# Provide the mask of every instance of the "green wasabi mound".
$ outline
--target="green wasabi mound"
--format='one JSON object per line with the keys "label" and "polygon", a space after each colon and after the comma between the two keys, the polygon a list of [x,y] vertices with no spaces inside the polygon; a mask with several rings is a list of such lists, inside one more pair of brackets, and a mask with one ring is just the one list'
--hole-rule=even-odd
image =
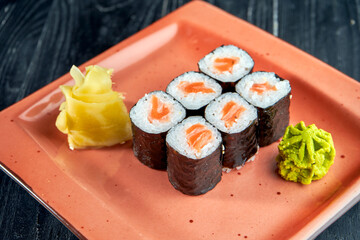
{"label": "green wasabi mound", "polygon": [[328,171],[331,165],[333,164],[335,156],[335,150],[331,134],[321,129],[319,129],[313,124],[308,126],[307,127],[303,121],[294,126],[288,126],[282,139],[278,146],[279,154],[276,159],[279,170],[279,174],[286,180],[295,182],[299,182],[303,184],[310,184],[314,180],[321,179]]}

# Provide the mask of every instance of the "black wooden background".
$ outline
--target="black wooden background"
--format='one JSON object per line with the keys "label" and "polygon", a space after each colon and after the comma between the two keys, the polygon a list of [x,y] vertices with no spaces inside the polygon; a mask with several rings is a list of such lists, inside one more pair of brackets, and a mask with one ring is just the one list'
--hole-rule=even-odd
{"label": "black wooden background", "polygon": [[[189,1],[175,0],[126,0],[122,1],[110,0],[28,0],[14,1],[0,0],[0,110],[9,106],[68,72],[72,64],[79,65],[140,30]],[[244,19],[313,55],[355,79],[360,80],[360,0],[230,0],[216,1],[208,1],[232,14]],[[0,177],[0,239],[77,239],[73,234],[11,179],[1,172]],[[360,239],[360,205],[359,203],[323,232],[317,239]]]}

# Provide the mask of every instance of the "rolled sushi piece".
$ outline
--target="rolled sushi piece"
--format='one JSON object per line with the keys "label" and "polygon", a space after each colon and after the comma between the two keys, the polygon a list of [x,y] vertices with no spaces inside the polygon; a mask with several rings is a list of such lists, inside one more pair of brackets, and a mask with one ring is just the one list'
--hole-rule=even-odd
{"label": "rolled sushi piece", "polygon": [[133,151],[135,156],[145,165],[154,169],[162,170],[166,170],[167,166],[166,155],[166,135],[169,129],[174,126],[185,118],[186,112],[182,105],[171,96],[162,91],[155,91],[147,94],[137,102],[135,106],[130,111],[130,119],[132,124],[133,140]]}
{"label": "rolled sushi piece", "polygon": [[276,141],[283,136],[285,130],[289,123],[289,110],[291,95],[291,87],[289,81],[282,79],[273,72],[255,72],[244,77],[236,86],[236,91],[247,101],[256,107],[258,111],[258,119],[257,136],[259,147],[266,146]]}
{"label": "rolled sushi piece", "polygon": [[167,135],[166,142],[168,148],[167,153],[168,166],[167,169],[169,181],[174,187],[174,188],[187,195],[198,195],[203,194],[214,188],[221,179],[222,172],[221,159],[221,143],[222,141],[220,132],[210,124],[201,116],[193,116],[187,118],[170,130]]}
{"label": "rolled sushi piece", "polygon": [[250,55],[245,51],[233,45],[222,45],[214,50],[208,54],[198,62],[198,66],[200,71],[213,78],[219,81],[223,89],[223,92],[233,91],[235,86],[236,82],[246,75],[251,72],[254,66],[254,62]]}
{"label": "rolled sushi piece", "polygon": [[245,162],[252,159],[258,151],[258,147],[256,134],[257,118],[257,109],[246,101],[238,94],[229,92],[221,95],[210,103],[205,110],[205,118],[221,132],[223,141],[224,151],[222,163],[223,167],[223,171],[227,172],[234,168],[239,168],[245,164]]}
{"label": "rolled sushi piece", "polygon": [[197,115],[203,115],[204,109],[207,104],[212,100],[221,94],[222,90],[221,86],[213,79],[206,75],[198,72],[190,71],[183,74],[177,77],[167,85],[166,92],[172,96],[182,104],[186,108],[188,116]]}

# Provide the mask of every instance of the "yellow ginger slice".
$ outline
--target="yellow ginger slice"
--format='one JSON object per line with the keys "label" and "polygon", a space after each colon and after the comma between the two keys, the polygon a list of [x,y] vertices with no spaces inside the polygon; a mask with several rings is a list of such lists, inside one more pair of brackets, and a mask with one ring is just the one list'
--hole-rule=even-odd
{"label": "yellow ginger slice", "polygon": [[89,147],[98,147],[111,146],[118,143],[122,143],[130,139],[132,135],[131,130],[131,125],[128,113],[126,107],[123,102],[123,96],[112,90],[112,86],[111,75],[113,70],[94,65],[86,67],[86,72],[85,76],[76,66],[72,66],[70,73],[75,81],[75,86],[59,86],[65,97],[65,102],[60,105],[60,113],[57,118],[56,123],[56,127],[62,132],[68,135],[68,141],[70,149],[79,149]]}

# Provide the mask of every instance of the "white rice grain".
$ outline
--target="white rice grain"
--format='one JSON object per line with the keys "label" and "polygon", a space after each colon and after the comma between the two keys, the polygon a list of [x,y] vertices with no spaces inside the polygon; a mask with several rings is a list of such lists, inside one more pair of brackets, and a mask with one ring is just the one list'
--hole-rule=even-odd
{"label": "white rice grain", "polygon": [[[240,132],[244,130],[257,119],[257,112],[256,108],[251,105],[246,101],[238,94],[230,92],[223,94],[209,103],[205,110],[205,118],[212,124],[221,131],[230,134]],[[245,111],[241,113],[239,117],[236,121],[231,127],[227,128],[225,125],[225,121],[222,120],[223,113],[222,112],[226,104],[231,101],[233,101],[241,106],[245,107]]]}
{"label": "white rice grain", "polygon": [[[182,104],[186,108],[192,110],[196,110],[208,104],[212,100],[221,94],[222,90],[221,86],[213,79],[206,75],[198,72],[187,72],[177,77],[172,81],[171,81],[167,87],[166,92],[172,96]],[[205,87],[213,89],[215,91],[212,93],[204,93],[200,92],[196,93],[184,93],[178,86],[181,82],[187,82],[191,83],[198,82],[204,82]]]}
{"label": "white rice grain", "polygon": [[[162,91],[155,91],[145,95],[144,97],[140,99],[137,103],[130,111],[130,117],[132,122],[139,128],[145,132],[149,133],[156,134],[168,131],[172,127],[185,118],[186,112],[182,105],[169,95]],[[159,99],[161,101],[168,105],[170,109],[169,116],[169,121],[164,122],[155,120],[151,122],[149,121],[148,116],[152,108],[151,99],[151,95],[156,95]]]}
{"label": "white rice grain", "polygon": [[[235,82],[240,79],[251,71],[254,65],[254,61],[247,52],[233,45],[227,45],[223,46],[220,46],[200,60],[198,64],[200,71],[220,81],[225,82]],[[220,72],[214,67],[214,63],[215,59],[220,58],[233,58],[234,56],[240,59],[233,67],[231,72],[229,71]]]}
{"label": "white rice grain", "polygon": [[[167,144],[177,151],[180,154],[192,159],[198,159],[206,157],[212,153],[218,148],[222,141],[221,135],[219,131],[206,121],[203,117],[197,116],[193,116],[187,118],[180,123],[173,127],[167,134],[166,139]],[[202,148],[200,152],[198,152],[189,146],[186,136],[186,130],[192,126],[198,123],[205,125],[212,133],[213,137],[211,141]]]}
{"label": "white rice grain", "polygon": [[[289,94],[291,90],[290,84],[288,80],[281,80],[280,78],[276,77],[275,73],[271,72],[255,72],[248,75],[243,78],[237,83],[235,87],[237,92],[247,101],[253,105],[257,107],[265,109],[275,104],[281,99]],[[259,94],[255,91],[250,90],[254,84],[260,84],[268,82],[271,86],[275,86],[277,90],[271,90],[265,91],[261,94]]]}

